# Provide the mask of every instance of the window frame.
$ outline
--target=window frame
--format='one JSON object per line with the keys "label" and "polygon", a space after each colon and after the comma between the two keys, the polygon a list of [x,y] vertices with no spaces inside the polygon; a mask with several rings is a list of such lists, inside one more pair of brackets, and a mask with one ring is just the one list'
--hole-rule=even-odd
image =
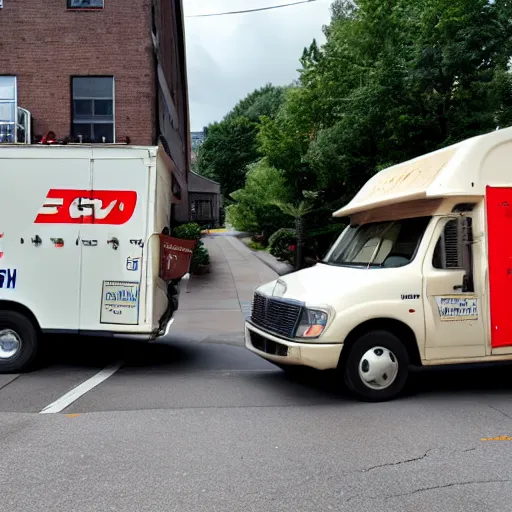
{"label": "window frame", "polygon": [[[415,262],[418,252],[427,232],[429,226],[434,216],[426,215],[426,216],[406,218],[387,221],[381,221],[358,225],[348,226],[343,232],[333,245],[324,258],[321,263],[329,265],[343,267],[366,270],[371,270],[396,269],[408,266]],[[351,236],[350,231],[351,228],[359,229],[365,225],[384,225],[388,225],[386,229],[381,236],[379,244],[374,250],[371,261],[374,259],[381,247],[383,237],[389,229],[393,227],[396,223],[400,223],[419,219],[424,220],[426,224],[416,243],[414,250],[410,259],[406,264],[395,267],[386,267],[379,265],[364,263],[360,263],[346,262],[340,263],[333,261],[333,257],[342,242],[346,238]],[[354,232],[354,234],[349,242],[352,243],[358,232]],[[396,243],[397,239],[393,242]]]}
{"label": "window frame", "polygon": [[80,11],[100,11],[104,9],[105,7],[105,0],[100,0],[102,1],[102,5],[101,7],[95,6],[73,6],[72,4],[73,0],[67,0],[66,4],[67,6],[67,10]]}
{"label": "window frame", "polygon": [[[116,139],[116,83],[114,75],[72,75],[70,78],[70,106],[71,112],[70,121],[70,135],[74,133],[74,124],[81,124],[89,126],[96,124],[112,125],[112,143],[115,143]],[[74,106],[75,99],[82,100],[112,100],[112,121],[107,122],[103,121],[93,122],[75,122],[75,104]],[[112,98],[100,97],[79,97],[75,98],[74,94],[73,83],[75,78],[108,78],[112,80]]]}
{"label": "window frame", "polygon": [[18,89],[17,91],[18,84],[16,75],[6,74],[0,74],[0,78],[12,78],[14,81],[14,100],[9,100],[0,98],[0,104],[13,104],[14,110],[14,118],[10,121],[2,122],[4,121],[0,120],[0,125],[7,125],[12,126],[13,129],[12,134],[13,140],[6,143],[11,144],[16,143],[17,139],[18,112]]}

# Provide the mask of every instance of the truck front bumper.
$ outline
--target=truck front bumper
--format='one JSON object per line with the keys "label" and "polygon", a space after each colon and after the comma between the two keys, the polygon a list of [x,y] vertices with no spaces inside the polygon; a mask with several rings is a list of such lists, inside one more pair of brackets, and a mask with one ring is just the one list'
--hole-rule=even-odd
{"label": "truck front bumper", "polygon": [[343,344],[299,343],[280,338],[261,330],[250,323],[246,321],[245,328],[245,342],[246,348],[263,358],[272,362],[283,365],[296,365],[305,366],[320,370],[325,370],[337,368]]}

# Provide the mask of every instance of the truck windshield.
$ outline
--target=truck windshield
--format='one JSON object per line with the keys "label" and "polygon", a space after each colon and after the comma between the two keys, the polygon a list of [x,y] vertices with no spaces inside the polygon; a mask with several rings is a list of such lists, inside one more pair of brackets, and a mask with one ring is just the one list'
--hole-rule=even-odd
{"label": "truck windshield", "polygon": [[335,265],[363,267],[388,268],[400,267],[406,265],[412,261],[423,234],[430,221],[430,217],[415,218],[392,221],[371,223],[349,227],[324,261],[324,263]]}

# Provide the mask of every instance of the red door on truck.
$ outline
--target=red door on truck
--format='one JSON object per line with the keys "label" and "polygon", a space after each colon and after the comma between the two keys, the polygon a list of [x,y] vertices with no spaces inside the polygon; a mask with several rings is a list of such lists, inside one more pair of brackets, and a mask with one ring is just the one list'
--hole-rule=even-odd
{"label": "red door on truck", "polygon": [[492,348],[512,346],[512,187],[487,187],[486,193],[489,273],[490,301],[491,339]]}

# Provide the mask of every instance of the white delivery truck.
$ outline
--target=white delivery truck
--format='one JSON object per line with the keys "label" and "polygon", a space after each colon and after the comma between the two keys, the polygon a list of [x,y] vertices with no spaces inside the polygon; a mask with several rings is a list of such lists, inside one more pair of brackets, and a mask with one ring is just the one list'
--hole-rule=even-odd
{"label": "white delivery truck", "polygon": [[0,372],[18,372],[28,368],[37,354],[41,333],[76,333],[153,338],[165,334],[172,322],[177,303],[180,279],[162,280],[162,259],[170,228],[173,162],[161,147],[140,147],[116,145],[0,146],[0,176],[2,183],[0,206]]}
{"label": "white delivery truck", "polygon": [[349,224],[323,260],[311,268],[287,275],[260,287],[255,291],[252,315],[246,325],[246,348],[280,366],[303,365],[322,370],[337,369],[350,391],[362,400],[381,401],[393,398],[403,389],[410,364],[421,366],[512,360],[512,127],[473,138],[382,171],[370,179],[349,204],[333,214],[337,217],[350,218]]}

